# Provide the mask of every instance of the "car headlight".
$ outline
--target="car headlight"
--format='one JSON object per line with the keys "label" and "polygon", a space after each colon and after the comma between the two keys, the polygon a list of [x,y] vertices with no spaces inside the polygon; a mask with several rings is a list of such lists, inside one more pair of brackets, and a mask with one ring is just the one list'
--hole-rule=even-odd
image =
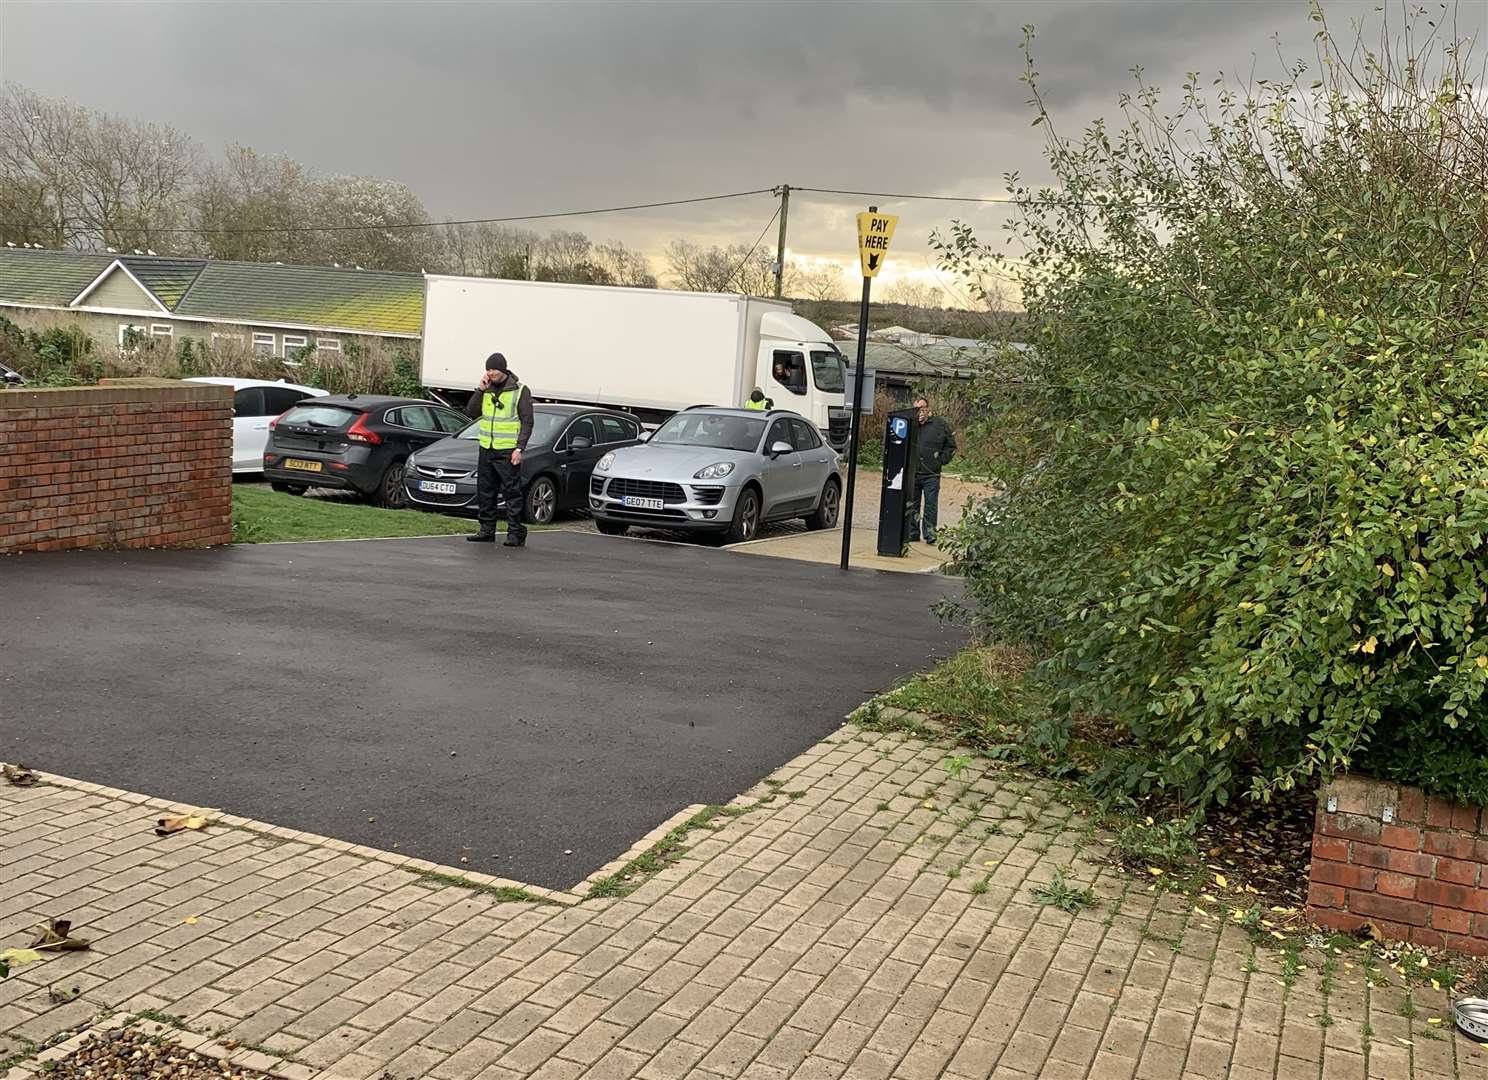
{"label": "car headlight", "polygon": [[694,474],[694,478],[708,480],[721,479],[732,473],[734,466],[734,462],[718,462],[705,467],[699,470]]}
{"label": "car headlight", "polygon": [[595,471],[608,471],[616,456],[614,452],[606,452],[598,461],[595,466]]}

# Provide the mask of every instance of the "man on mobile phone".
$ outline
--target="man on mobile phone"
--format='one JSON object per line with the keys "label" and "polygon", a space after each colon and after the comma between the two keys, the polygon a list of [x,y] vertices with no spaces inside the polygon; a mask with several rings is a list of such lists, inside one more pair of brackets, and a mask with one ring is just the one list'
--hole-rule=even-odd
{"label": "man on mobile phone", "polygon": [[533,411],[530,392],[509,370],[506,358],[500,352],[489,355],[485,363],[485,371],[466,407],[466,414],[479,421],[479,450],[477,480],[479,530],[465,538],[472,542],[494,542],[498,517],[497,502],[499,495],[505,502],[507,532],[504,547],[521,547],[525,545],[527,530],[524,520],[525,495],[521,481],[522,456],[533,429]]}

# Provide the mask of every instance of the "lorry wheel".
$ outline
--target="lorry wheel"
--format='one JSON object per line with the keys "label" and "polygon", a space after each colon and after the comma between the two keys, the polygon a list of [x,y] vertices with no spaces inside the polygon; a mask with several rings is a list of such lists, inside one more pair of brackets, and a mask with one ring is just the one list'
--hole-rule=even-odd
{"label": "lorry wheel", "polygon": [[275,481],[270,484],[272,490],[276,492],[297,496],[301,496],[305,495],[308,489],[306,485],[287,483]]}
{"label": "lorry wheel", "polygon": [[544,475],[533,480],[528,489],[526,500],[526,519],[529,524],[546,525],[552,523],[556,516],[558,501],[556,487],[551,477]]}
{"label": "lorry wheel", "polygon": [[407,500],[403,485],[405,462],[399,461],[391,464],[384,474],[373,496],[373,501],[379,506],[390,509],[402,509],[407,507]]}
{"label": "lorry wheel", "polygon": [[595,519],[595,523],[599,532],[605,535],[618,536],[625,535],[628,530],[628,526],[622,523],[606,521],[601,519]]}
{"label": "lorry wheel", "polygon": [[821,496],[817,509],[804,520],[809,530],[821,530],[832,529],[837,525],[841,507],[841,485],[837,478],[833,477],[828,479]]}
{"label": "lorry wheel", "polygon": [[738,543],[753,539],[758,531],[760,511],[759,494],[751,487],[746,487],[739,495],[732,523],[724,535],[724,543]]}

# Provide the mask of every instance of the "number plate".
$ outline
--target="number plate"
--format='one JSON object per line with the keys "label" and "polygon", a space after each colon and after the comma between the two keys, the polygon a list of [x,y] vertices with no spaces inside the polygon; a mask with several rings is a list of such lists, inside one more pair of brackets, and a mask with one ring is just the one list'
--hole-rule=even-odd
{"label": "number plate", "polygon": [[456,493],[457,488],[454,483],[430,481],[419,481],[419,491],[430,493],[452,495]]}
{"label": "number plate", "polygon": [[645,509],[652,509],[659,510],[664,509],[664,503],[662,499],[647,498],[631,496],[624,496],[621,500],[623,506]]}
{"label": "number plate", "polygon": [[286,458],[283,463],[285,468],[295,470],[310,472],[319,472],[323,471],[323,464],[320,462]]}

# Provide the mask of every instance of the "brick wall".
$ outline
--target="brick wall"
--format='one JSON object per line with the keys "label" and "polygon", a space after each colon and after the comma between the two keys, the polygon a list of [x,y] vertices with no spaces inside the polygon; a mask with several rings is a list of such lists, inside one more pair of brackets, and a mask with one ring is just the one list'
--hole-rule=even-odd
{"label": "brick wall", "polygon": [[1371,923],[1382,937],[1488,956],[1488,821],[1479,808],[1425,796],[1420,789],[1357,776],[1342,776],[1325,786],[1320,794],[1313,844],[1308,901],[1309,917],[1323,926],[1351,932]]}
{"label": "brick wall", "polygon": [[107,380],[98,387],[0,390],[0,553],[80,548],[191,547],[231,542],[231,389],[226,387],[150,379]]}

